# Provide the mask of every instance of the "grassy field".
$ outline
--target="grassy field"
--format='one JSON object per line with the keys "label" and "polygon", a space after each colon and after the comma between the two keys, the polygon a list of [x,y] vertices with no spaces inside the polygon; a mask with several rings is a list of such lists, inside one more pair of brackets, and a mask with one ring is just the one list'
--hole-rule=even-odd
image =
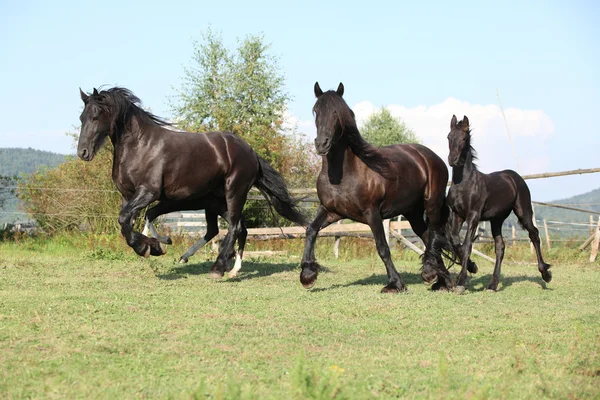
{"label": "grassy field", "polygon": [[555,281],[544,285],[534,265],[505,265],[500,290],[496,293],[485,292],[493,266],[481,260],[479,274],[472,276],[467,294],[433,293],[420,280],[418,260],[399,251],[393,256],[410,290],[404,295],[383,295],[378,292],[386,281],[383,264],[372,255],[361,259],[347,251],[340,260],[324,259],[329,247],[319,249],[326,268],[312,291],[305,291],[298,282],[299,258],[291,256],[245,261],[240,278],[212,282],[205,276],[213,256],[207,249],[182,266],[174,262],[181,249],[170,249],[165,257],[147,260],[136,258],[115,238],[82,237],[45,240],[22,240],[0,243],[0,398],[276,398],[600,398],[600,265],[561,261],[560,253],[549,254]]}

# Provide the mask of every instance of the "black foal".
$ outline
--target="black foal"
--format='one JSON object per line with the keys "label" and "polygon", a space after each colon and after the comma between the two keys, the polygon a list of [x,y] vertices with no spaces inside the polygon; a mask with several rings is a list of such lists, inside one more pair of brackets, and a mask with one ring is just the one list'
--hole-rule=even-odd
{"label": "black foal", "polygon": [[[529,188],[521,176],[511,169],[487,174],[481,173],[473,162],[476,157],[472,148],[469,122],[466,116],[459,123],[454,115],[451,121],[451,130],[448,136],[450,153],[448,160],[452,170],[452,183],[446,200],[452,211],[450,219],[450,239],[454,248],[460,259],[462,267],[456,283],[458,291],[464,291],[467,279],[467,268],[474,238],[479,221],[490,221],[495,244],[496,258],[494,273],[487,290],[497,291],[505,245],[502,236],[502,224],[513,210],[521,226],[529,232],[529,236],[536,250],[538,267],[544,281],[549,283],[552,278],[549,264],[545,263],[541,255],[539,233],[533,222],[533,212]],[[464,222],[468,223],[464,244],[460,245],[459,232]]]}

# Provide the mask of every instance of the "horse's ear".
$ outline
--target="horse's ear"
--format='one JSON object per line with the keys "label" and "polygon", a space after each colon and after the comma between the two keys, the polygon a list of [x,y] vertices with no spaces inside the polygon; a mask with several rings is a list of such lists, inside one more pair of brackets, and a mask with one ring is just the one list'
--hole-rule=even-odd
{"label": "horse's ear", "polygon": [[336,91],[339,96],[342,97],[344,93],[344,87],[343,83],[340,82]]}
{"label": "horse's ear", "polygon": [[93,95],[96,96],[98,95],[98,92],[96,88],[94,88],[93,91]]}
{"label": "horse's ear", "polygon": [[318,81],[316,81],[314,87],[314,91],[315,95],[317,98],[324,94],[323,93],[323,92],[319,85]]}
{"label": "horse's ear", "polygon": [[89,99],[89,96],[85,93],[83,92],[81,88],[79,88],[80,92],[80,94],[81,98],[84,103],[87,103]]}
{"label": "horse's ear", "polygon": [[457,124],[457,118],[454,114],[451,120],[450,128],[453,129]]}
{"label": "horse's ear", "polygon": [[465,126],[468,130],[469,125],[469,121],[467,117],[468,116],[464,116],[462,122],[464,127]]}

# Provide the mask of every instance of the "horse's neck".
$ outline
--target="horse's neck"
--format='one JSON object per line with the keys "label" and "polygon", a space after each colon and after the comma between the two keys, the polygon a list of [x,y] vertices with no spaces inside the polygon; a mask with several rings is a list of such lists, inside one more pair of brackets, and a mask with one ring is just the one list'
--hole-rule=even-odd
{"label": "horse's neck", "polygon": [[464,164],[460,166],[453,167],[452,172],[452,184],[459,184],[466,183],[472,181],[477,178],[477,171],[474,165],[471,151],[469,151],[466,156]]}
{"label": "horse's neck", "polygon": [[150,132],[145,132],[142,135],[142,130],[140,122],[136,116],[131,116],[127,121],[118,121],[110,138],[113,145],[113,179],[116,179],[120,166],[126,164],[128,160],[132,158],[132,154],[137,153],[137,149],[145,145],[150,138]]}
{"label": "horse's neck", "polygon": [[344,177],[344,174],[349,172],[355,164],[355,160],[356,156],[345,142],[341,141],[334,144],[327,155],[323,159],[330,184],[339,184]]}

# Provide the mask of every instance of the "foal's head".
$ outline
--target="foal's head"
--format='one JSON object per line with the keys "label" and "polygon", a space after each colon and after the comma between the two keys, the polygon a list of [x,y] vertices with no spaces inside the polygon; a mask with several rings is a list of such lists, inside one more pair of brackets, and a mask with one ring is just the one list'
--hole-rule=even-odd
{"label": "foal's head", "polygon": [[343,135],[344,131],[347,127],[351,127],[356,128],[356,123],[353,111],[348,106],[342,97],[344,92],[344,87],[341,82],[336,91],[330,90],[326,92],[322,91],[317,81],[314,86],[314,91],[317,101],[312,109],[315,116],[315,122],[317,129],[317,136],[315,140],[315,144],[316,150],[319,155],[327,155],[334,143]]}
{"label": "foal's head", "polygon": [[452,167],[464,165],[468,153],[471,149],[471,138],[468,119],[465,115],[462,121],[457,121],[456,115],[453,115],[450,126],[451,129],[448,135],[449,147],[450,151],[448,159],[449,165]]}
{"label": "foal's head", "polygon": [[84,110],[80,116],[81,126],[81,130],[78,143],[77,155],[84,161],[91,161],[104,142],[106,138],[110,133],[111,127],[111,118],[108,105],[104,96],[98,92],[95,87],[92,94],[88,95],[80,89],[81,98],[84,103]]}

